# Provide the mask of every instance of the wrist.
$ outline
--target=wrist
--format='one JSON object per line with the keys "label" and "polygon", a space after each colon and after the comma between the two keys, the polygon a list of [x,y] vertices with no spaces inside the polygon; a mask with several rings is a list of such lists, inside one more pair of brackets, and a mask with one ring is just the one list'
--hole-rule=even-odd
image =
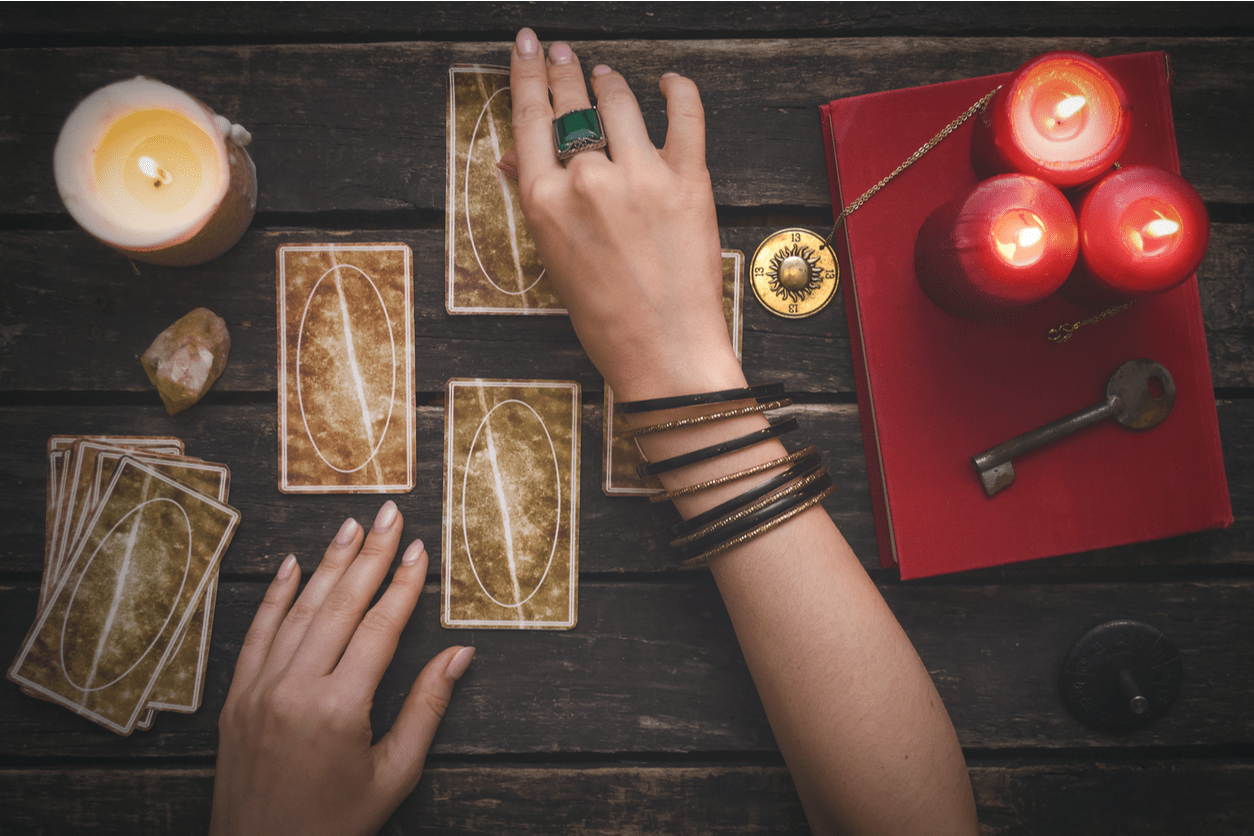
{"label": "wrist", "polygon": [[640,363],[631,373],[622,375],[612,383],[616,402],[647,400],[746,387],[747,381],[729,343],[725,346],[706,350],[694,349]]}

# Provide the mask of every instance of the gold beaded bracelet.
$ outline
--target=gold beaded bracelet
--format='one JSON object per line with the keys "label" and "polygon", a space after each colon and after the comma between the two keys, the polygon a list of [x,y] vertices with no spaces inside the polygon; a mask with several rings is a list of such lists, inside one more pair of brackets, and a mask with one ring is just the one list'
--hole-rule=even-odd
{"label": "gold beaded bracelet", "polygon": [[704,565],[714,558],[729,550],[773,529],[821,502],[835,492],[834,485],[794,507],[766,521],[758,526],[716,546],[694,557],[683,561],[682,566],[696,568]]}
{"label": "gold beaded bracelet", "polygon": [[680,419],[664,423],[631,429],[621,435],[625,438],[631,438],[678,428],[692,426],[764,412],[792,405],[791,399],[785,398],[769,402],[696,417]]}
{"label": "gold beaded bracelet", "polygon": [[781,457],[731,474],[714,478],[703,482],[649,496],[650,502],[657,503],[694,494],[775,468],[792,463],[816,452],[817,448],[812,445]]}

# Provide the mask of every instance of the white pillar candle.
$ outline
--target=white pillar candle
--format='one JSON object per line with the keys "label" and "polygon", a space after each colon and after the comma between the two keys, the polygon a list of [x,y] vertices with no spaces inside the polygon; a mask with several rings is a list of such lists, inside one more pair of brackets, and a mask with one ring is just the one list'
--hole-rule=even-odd
{"label": "white pillar candle", "polygon": [[68,211],[86,231],[135,260],[171,265],[199,264],[222,254],[239,240],[254,215],[257,189],[255,167],[244,148],[251,136],[185,92],[153,80],[139,77],[96,90],[76,107],[63,126],[53,158],[57,187]]}

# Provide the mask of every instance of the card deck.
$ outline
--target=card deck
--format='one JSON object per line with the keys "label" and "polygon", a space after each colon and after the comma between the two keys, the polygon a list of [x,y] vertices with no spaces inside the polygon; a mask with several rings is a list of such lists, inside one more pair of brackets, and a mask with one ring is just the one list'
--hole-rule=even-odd
{"label": "card deck", "polygon": [[279,490],[286,493],[408,492],[415,484],[412,255],[405,244],[305,244],[278,247]]}
{"label": "card deck", "polygon": [[[225,504],[229,488],[229,468],[182,455],[182,442],[171,438],[54,436],[49,442],[48,533],[40,608],[35,624],[8,674],[28,694],[62,704],[120,734],[152,725],[155,709],[189,713],[200,707],[216,593],[218,562],[239,516]],[[111,685],[76,682],[85,676],[97,683],[124,660],[134,658],[133,669]],[[206,560],[205,537],[223,524],[223,513],[228,521],[221,547]],[[170,598],[174,576],[181,577],[178,596]],[[128,701],[145,688],[148,696],[133,706]],[[139,651],[145,635],[153,640]]]}
{"label": "card deck", "polygon": [[450,380],[447,387],[445,433],[442,626],[449,628],[571,629],[577,621],[580,387],[573,382],[533,381]]}
{"label": "card deck", "polygon": [[[615,414],[613,390],[607,384],[604,394],[603,428],[604,454],[604,471],[603,492],[610,496],[645,496],[662,491],[661,482],[655,477],[639,477],[635,469],[645,461],[633,439],[625,436],[628,426],[625,419]],[[722,252],[723,280],[723,308],[736,357],[740,359],[743,328],[742,313],[741,277],[744,258],[742,251],[726,250]]]}
{"label": "card deck", "polygon": [[503,154],[513,147],[509,68],[479,65],[453,65],[449,72],[449,106],[447,128],[446,236],[446,308],[449,314],[567,314],[566,310],[546,277],[524,219],[517,184],[496,168]]}
{"label": "card deck", "polygon": [[9,678],[122,735],[131,733],[157,680],[175,650],[175,640],[190,619],[238,523],[239,512],[142,464],[123,459],[90,523],[87,536],[71,558],[10,669]]}

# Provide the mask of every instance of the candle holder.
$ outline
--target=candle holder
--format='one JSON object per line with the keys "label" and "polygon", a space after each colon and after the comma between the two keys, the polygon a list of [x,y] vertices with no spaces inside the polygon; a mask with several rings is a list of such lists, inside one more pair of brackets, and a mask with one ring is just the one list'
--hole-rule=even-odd
{"label": "candle holder", "polygon": [[1115,76],[1086,54],[1073,51],[1059,51],[1043,54],[1023,65],[996,94],[975,129],[972,146],[972,165],[981,177],[1014,171],[1035,176],[1064,189],[1092,181],[1112,166],[1126,147],[1131,130],[1130,105],[1126,92]]}
{"label": "candle holder", "polygon": [[1135,165],[1110,173],[1084,194],[1079,207],[1081,254],[1074,271],[1058,293],[1066,300],[1082,306],[1097,309],[1168,291],[1192,277],[1203,259],[1209,242],[1209,218],[1204,204],[1197,192],[1181,176],[1154,166]]}
{"label": "candle holder", "polygon": [[1015,309],[1038,302],[1053,294],[1064,282],[1076,262],[1079,246],[1078,229],[1072,207],[1057,188],[1037,178],[1019,174],[1004,174],[979,183],[970,191],[936,209],[924,222],[917,237],[914,256],[915,273],[924,292],[936,305],[956,316],[972,319],[1003,317]]}
{"label": "candle holder", "polygon": [[1129,619],[1105,622],[1084,633],[1067,652],[1059,679],[1060,694],[1067,707],[1077,719],[1100,730],[1112,732],[1128,731],[1147,725],[1167,711],[1178,695],[1183,675],[1183,666],[1177,647],[1165,633],[1149,624]]}
{"label": "candle holder", "polygon": [[62,129],[54,153],[54,173],[62,201],[75,220],[90,234],[135,260],[168,265],[198,265],[223,253],[238,241],[254,216],[257,188],[255,166],[244,148],[251,139],[247,131],[225,119],[185,92],[153,80],[139,77],[99,89],[82,101],[70,115]]}

